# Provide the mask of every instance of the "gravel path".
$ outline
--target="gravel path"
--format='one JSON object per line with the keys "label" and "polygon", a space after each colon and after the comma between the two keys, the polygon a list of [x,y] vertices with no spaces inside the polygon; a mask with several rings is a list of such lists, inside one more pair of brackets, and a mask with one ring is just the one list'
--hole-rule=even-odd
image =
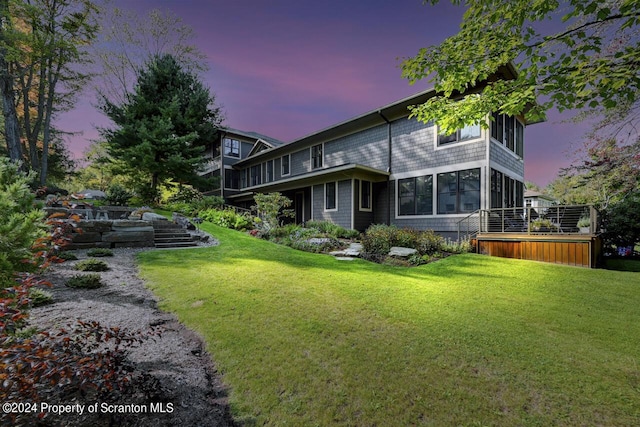
{"label": "gravel path", "polygon": [[[30,323],[40,329],[54,330],[74,324],[77,319],[98,321],[105,326],[125,328],[131,331],[151,331],[154,327],[161,332],[161,336],[146,340],[128,353],[127,360],[145,380],[131,402],[115,402],[121,404],[138,403],[142,409],[150,410],[151,403],[163,402],[165,413],[129,413],[117,415],[103,413],[99,415],[48,415],[44,420],[51,425],[93,426],[98,425],[176,426],[233,426],[225,396],[225,390],[209,354],[205,350],[202,340],[197,335],[180,324],[173,315],[158,310],[156,297],[145,288],[142,280],[138,278],[134,255],[143,249],[113,249],[114,256],[102,258],[109,266],[111,270],[100,273],[104,286],[97,289],[79,289],[67,288],[64,284],[68,278],[80,273],[73,268],[77,262],[88,258],[85,250],[72,251],[78,256],[79,261],[69,261],[53,266],[44,276],[55,285],[49,290],[53,295],[55,303],[32,309]],[[171,405],[171,412],[166,410]]]}

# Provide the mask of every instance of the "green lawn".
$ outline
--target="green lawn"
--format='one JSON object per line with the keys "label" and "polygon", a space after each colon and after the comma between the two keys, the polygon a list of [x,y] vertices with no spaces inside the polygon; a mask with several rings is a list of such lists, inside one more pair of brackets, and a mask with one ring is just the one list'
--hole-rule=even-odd
{"label": "green lawn", "polygon": [[233,415],[248,425],[450,426],[640,425],[640,273],[593,270],[467,254],[412,269],[383,266],[362,261],[342,262],[325,255],[308,254],[206,224],[202,226],[220,240],[219,247],[188,250],[147,252],[140,255],[141,273],[161,300],[161,308],[175,312],[182,322],[202,335],[228,386]]}

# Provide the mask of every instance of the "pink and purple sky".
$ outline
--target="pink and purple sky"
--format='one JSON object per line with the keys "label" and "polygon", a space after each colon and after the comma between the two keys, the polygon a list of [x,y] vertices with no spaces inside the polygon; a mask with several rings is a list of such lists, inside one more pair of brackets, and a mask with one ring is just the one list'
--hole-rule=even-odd
{"label": "pink and purple sky", "polygon": [[[206,55],[210,70],[200,75],[225,111],[225,126],[264,134],[288,142],[427,89],[432,85],[422,81],[412,86],[401,76],[400,59],[415,55],[419,48],[438,43],[457,32],[464,10],[444,2],[436,6],[423,5],[422,0],[328,0],[321,1],[289,0],[180,0],[114,0],[117,7],[133,9],[144,15],[153,8],[168,9],[195,30],[193,43]],[[585,132],[586,127],[560,122],[571,115],[560,116],[551,112],[548,121],[527,127],[525,145],[525,179],[544,186],[556,177],[558,170],[570,163],[569,151]],[[64,130],[82,133],[70,139],[70,149],[78,160],[91,141],[100,138],[95,126],[105,126],[109,121],[94,107],[95,95],[88,92],[83,94],[75,109],[58,117],[57,126]]]}

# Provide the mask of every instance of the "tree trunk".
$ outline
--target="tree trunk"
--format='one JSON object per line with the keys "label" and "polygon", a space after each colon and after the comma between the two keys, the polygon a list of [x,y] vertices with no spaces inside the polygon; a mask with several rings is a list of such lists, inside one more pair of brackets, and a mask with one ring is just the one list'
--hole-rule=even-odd
{"label": "tree trunk", "polygon": [[[6,48],[0,48],[0,95],[2,99],[3,112],[5,123],[5,135],[8,153],[11,160],[15,162],[19,162],[23,160],[20,137],[19,127],[14,97],[13,80],[9,70],[9,65],[6,60]],[[8,0],[0,0],[0,46],[4,45],[5,41],[5,30],[9,25],[9,19]]]}

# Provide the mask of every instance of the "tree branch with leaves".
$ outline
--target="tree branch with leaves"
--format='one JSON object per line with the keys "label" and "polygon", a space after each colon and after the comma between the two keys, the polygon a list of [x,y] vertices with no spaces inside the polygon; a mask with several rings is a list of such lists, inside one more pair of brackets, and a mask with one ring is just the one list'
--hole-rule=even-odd
{"label": "tree branch with leaves", "polygon": [[[580,0],[558,1],[515,0],[506,2],[502,0],[452,0],[454,4],[467,6],[459,32],[439,45],[421,49],[415,57],[406,59],[402,64],[402,75],[412,83],[425,78],[433,82],[438,95],[422,105],[412,107],[412,116],[424,121],[436,120],[446,134],[470,124],[479,123],[486,127],[486,117],[492,112],[514,115],[523,113],[528,121],[544,120],[546,111],[554,107],[560,111],[586,109],[600,113],[635,104],[638,100],[640,81],[640,47],[639,42],[640,4],[635,0],[591,1]],[[505,64],[514,64],[517,76],[509,80],[494,78]],[[459,96],[485,84],[482,90],[465,97]],[[549,27],[557,28],[559,23],[561,27],[557,32],[546,32]],[[439,0],[430,0],[430,4],[436,4]]]}

